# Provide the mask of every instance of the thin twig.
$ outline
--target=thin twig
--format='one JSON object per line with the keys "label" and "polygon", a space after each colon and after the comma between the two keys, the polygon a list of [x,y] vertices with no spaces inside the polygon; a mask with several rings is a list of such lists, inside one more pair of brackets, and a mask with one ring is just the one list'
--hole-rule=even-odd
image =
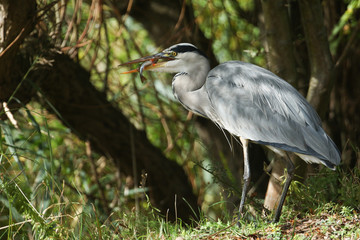
{"label": "thin twig", "polygon": [[[141,99],[140,92],[138,89],[134,78],[130,78],[132,79],[132,84],[134,88],[134,89],[137,99],[139,111],[141,123],[145,133],[147,132],[146,129],[145,116],[144,111],[142,106],[143,106]],[[131,57],[129,49],[126,41],[122,38],[125,48],[127,56],[130,60]]]}
{"label": "thin twig", "polygon": [[[135,142],[134,144],[135,139],[134,138],[133,127],[131,123],[129,123],[130,131],[130,142],[131,150],[132,166],[134,182],[135,189],[139,188],[138,187],[138,181],[137,170],[137,166],[135,150]],[[135,213],[137,218],[139,214],[139,208],[140,210],[139,203],[139,198],[137,194],[135,194]]]}
{"label": "thin twig", "polygon": [[86,153],[89,160],[90,158],[91,167],[94,174],[95,179],[96,183],[97,184],[100,191],[100,192],[102,203],[108,215],[109,213],[110,215],[110,210],[109,210],[105,192],[99,179],[99,175],[97,171],[97,167],[94,159],[92,156],[92,152],[90,142],[88,141],[86,141]]}
{"label": "thin twig", "polygon": [[353,43],[355,39],[358,35],[359,34],[357,34],[360,28],[360,21],[359,21],[356,27],[353,31],[353,32],[344,49],[341,55],[336,62],[335,67],[336,68],[338,68],[341,64],[349,52],[351,48],[350,47]]}
{"label": "thin twig", "polygon": [[27,220],[20,222],[11,224],[6,226],[0,227],[0,230],[2,230],[14,227],[14,226],[21,225],[27,223],[29,223],[34,220],[30,219],[28,220]]}
{"label": "thin twig", "polygon": [[181,11],[179,15],[178,21],[177,22],[173,30],[174,32],[179,29],[180,26],[183,21],[185,15],[186,5],[186,0],[183,0]]}
{"label": "thin twig", "polygon": [[168,152],[174,148],[174,143],[173,138],[171,134],[171,131],[169,127],[165,118],[164,110],[160,109],[160,110],[155,107],[154,105],[147,103],[144,104],[149,108],[155,113],[156,113],[159,118],[165,132],[166,137],[167,141],[167,147],[165,151],[166,152]]}
{"label": "thin twig", "polygon": [[76,1],[72,18],[69,24],[68,23],[68,27],[62,42],[61,47],[64,47],[65,46],[67,41],[69,37],[75,21],[76,20],[77,12],[78,12],[80,7],[79,6],[79,1]]}

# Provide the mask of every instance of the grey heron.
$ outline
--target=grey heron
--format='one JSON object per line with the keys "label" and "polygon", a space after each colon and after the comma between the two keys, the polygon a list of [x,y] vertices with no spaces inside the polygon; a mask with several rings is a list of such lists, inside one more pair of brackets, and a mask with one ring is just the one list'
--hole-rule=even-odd
{"label": "grey heron", "polygon": [[288,83],[273,73],[256,65],[240,61],[230,61],[221,64],[211,70],[209,61],[205,54],[192,44],[186,43],[181,43],[170,47],[161,52],[154,55],[134,60],[123,64],[143,63],[142,67],[128,72],[140,72],[141,77],[144,70],[161,72],[176,73],[172,80],[172,87],[175,98],[188,110],[200,116],[208,118],[221,128],[225,129],[234,136],[239,137],[243,147],[244,163],[243,185],[239,210],[239,216],[243,215],[243,210],[250,179],[250,172],[248,148],[249,142],[262,144],[286,159],[288,172],[279,203],[274,216],[274,223],[279,220],[283,204],[294,173],[294,165],[285,152],[292,152],[296,154],[307,163],[313,163],[322,164],[333,170],[340,162],[340,152],[335,144],[322,128],[320,118],[314,109],[298,91]]}

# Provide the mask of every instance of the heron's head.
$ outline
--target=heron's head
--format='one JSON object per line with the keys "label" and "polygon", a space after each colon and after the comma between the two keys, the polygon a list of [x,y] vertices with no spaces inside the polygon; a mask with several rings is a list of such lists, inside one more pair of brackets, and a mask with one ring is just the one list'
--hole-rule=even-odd
{"label": "heron's head", "polygon": [[131,72],[142,71],[146,70],[153,71],[174,73],[179,72],[186,72],[190,73],[193,71],[200,70],[200,68],[205,68],[209,69],[209,63],[206,55],[193,45],[188,43],[181,43],[172,46],[166,49],[159,53],[149,56],[130,61],[121,65],[138,63],[145,62],[149,62],[142,68],[144,69],[129,71]]}

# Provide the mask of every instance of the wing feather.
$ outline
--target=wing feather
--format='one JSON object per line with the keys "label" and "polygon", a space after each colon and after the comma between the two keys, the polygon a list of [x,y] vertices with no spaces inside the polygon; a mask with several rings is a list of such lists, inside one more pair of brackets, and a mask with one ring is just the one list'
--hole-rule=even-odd
{"label": "wing feather", "polygon": [[208,95],[213,109],[212,114],[207,114],[214,121],[234,135],[243,137],[259,143],[270,145],[288,151],[311,155],[330,162],[337,165],[340,161],[339,153],[335,145],[321,127],[321,120],[316,112],[301,94],[285,81],[269,71],[255,65],[238,61],[232,61],[221,64],[209,72],[205,86]]}

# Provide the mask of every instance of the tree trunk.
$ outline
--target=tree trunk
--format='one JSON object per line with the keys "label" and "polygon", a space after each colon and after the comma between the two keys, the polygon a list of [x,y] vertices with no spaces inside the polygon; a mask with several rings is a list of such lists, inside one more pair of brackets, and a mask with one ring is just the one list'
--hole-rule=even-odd
{"label": "tree trunk", "polygon": [[[297,66],[294,53],[295,52],[288,13],[287,2],[283,0],[279,0],[273,1],[263,0],[262,4],[264,19],[263,25],[266,38],[264,42],[268,65],[270,70],[291,84],[296,88],[298,81],[298,75],[296,70]],[[279,202],[282,188],[280,178],[284,173],[285,164],[281,159],[275,159],[272,165],[271,176],[269,181],[265,199],[264,206],[270,210],[272,210],[276,208]],[[299,159],[294,157],[292,157],[294,163],[296,167],[296,175],[301,176],[305,175],[306,164]]]}
{"label": "tree trunk", "polygon": [[[28,69],[30,64],[21,57],[18,57],[18,53],[20,45],[29,33],[33,29],[36,11],[36,2],[33,0],[26,1],[18,0],[10,1],[4,0],[0,0],[0,104],[0,113],[2,113],[3,102],[7,103],[8,107],[11,109],[20,107],[20,103],[13,101],[9,101],[10,96],[14,95],[12,99],[16,98],[25,104],[30,100],[32,95],[34,92],[28,84],[23,84],[21,88],[14,94],[14,91],[20,83],[23,77],[23,73]],[[6,119],[5,115],[0,114],[0,119]]]}
{"label": "tree trunk", "polygon": [[287,81],[296,88],[297,86],[297,80],[296,63],[294,55],[294,49],[292,36],[288,13],[288,8],[286,7],[287,1],[281,0],[272,1],[266,0],[261,0],[264,18],[263,24],[265,36],[264,46],[266,53],[268,67],[274,73]]}
{"label": "tree trunk", "polygon": [[300,0],[299,3],[303,28],[307,46],[309,58],[310,71],[311,73],[307,99],[312,106],[318,111],[320,116],[324,117],[328,109],[330,90],[332,89],[334,72],[333,71],[334,68],[332,58],[330,52],[328,38],[326,29],[324,25],[323,11],[321,3],[319,0]]}

